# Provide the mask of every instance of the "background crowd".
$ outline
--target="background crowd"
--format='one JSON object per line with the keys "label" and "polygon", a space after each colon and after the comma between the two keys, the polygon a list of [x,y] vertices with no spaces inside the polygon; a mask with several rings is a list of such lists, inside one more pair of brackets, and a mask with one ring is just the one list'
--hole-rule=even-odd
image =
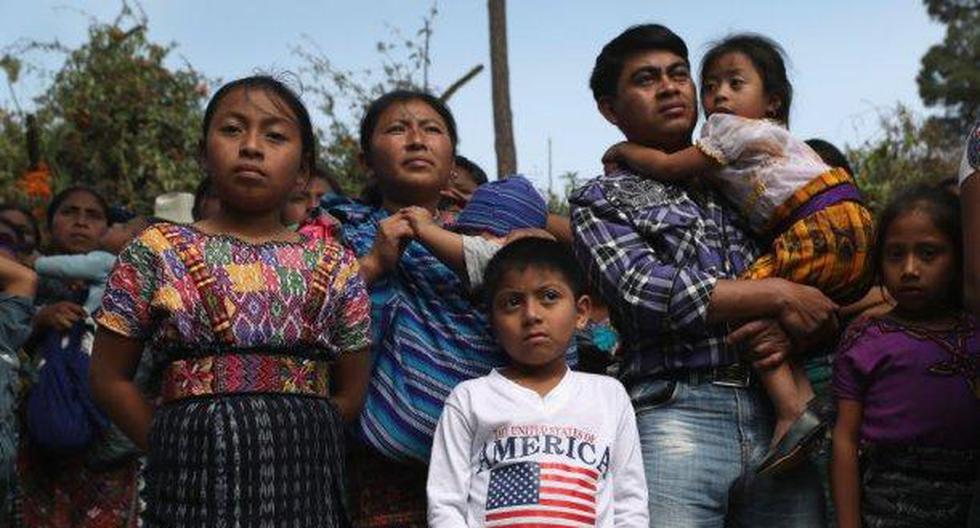
{"label": "background crowd", "polygon": [[[195,192],[161,194],[153,215],[135,214],[88,186],[66,186],[38,210],[11,203],[0,208],[0,444],[1,524],[36,526],[224,525],[417,526],[447,522],[433,512],[430,458],[446,400],[457,386],[517,362],[480,285],[502,247],[536,244],[562,246],[585,281],[593,304],[560,355],[572,369],[619,378],[633,408],[642,471],[622,471],[647,487],[641,514],[594,512],[609,526],[722,526],[737,523],[749,526],[963,526],[977,511],[977,471],[980,466],[980,346],[974,313],[980,288],[979,127],[970,128],[959,173],[940,181],[895,189],[880,212],[869,210],[845,156],[826,140],[795,140],[787,131],[792,88],[762,47],[781,57],[779,47],[757,35],[728,40],[694,72],[683,39],[661,25],[642,25],[625,30],[598,53],[590,84],[598,110],[627,140],[606,152],[606,172],[571,193],[569,216],[555,214],[529,182],[516,174],[492,178],[457,151],[457,124],[445,101],[418,90],[390,90],[365,107],[358,134],[359,166],[368,185],[350,197],[320,160],[308,111],[294,91],[273,77],[253,76],[227,83],[212,96],[200,124],[200,175]],[[726,170],[753,184],[762,170],[775,174],[748,192],[724,181]],[[782,189],[786,170],[805,174],[795,187]],[[692,137],[700,109],[708,115],[700,139]]]}

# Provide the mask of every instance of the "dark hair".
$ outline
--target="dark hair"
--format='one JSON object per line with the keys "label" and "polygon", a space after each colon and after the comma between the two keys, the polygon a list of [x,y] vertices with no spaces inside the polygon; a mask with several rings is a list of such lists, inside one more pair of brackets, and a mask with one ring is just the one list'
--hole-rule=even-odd
{"label": "dark hair", "polygon": [[327,183],[331,191],[335,194],[342,196],[345,194],[340,184],[332,174],[328,171],[326,167],[317,163],[311,173],[311,178],[321,179]]}
{"label": "dark hair", "polygon": [[955,197],[959,198],[959,180],[957,176],[952,176],[950,177],[944,178],[939,181],[935,184],[936,187],[948,193],[949,193]]}
{"label": "dark hair", "polygon": [[713,45],[701,61],[701,86],[704,87],[704,77],[707,71],[717,60],[731,53],[742,53],[750,60],[761,78],[765,94],[771,97],[777,97],[780,101],[780,106],[772,117],[788,127],[793,88],[787,76],[784,58],[786,54],[782,47],[771,39],[758,34],[745,33],[732,35]]}
{"label": "dark hair", "polygon": [[950,239],[956,260],[954,266],[956,277],[953,282],[952,295],[953,305],[959,308],[962,304],[962,271],[963,253],[962,228],[959,199],[947,191],[934,185],[918,184],[897,193],[880,214],[874,240],[873,261],[875,275],[879,284],[883,284],[883,265],[885,236],[892,223],[902,214],[918,209],[928,214],[935,227]]}
{"label": "dark hair", "polygon": [[436,97],[426,92],[411,90],[395,90],[379,97],[369,104],[360,122],[359,135],[360,147],[364,157],[369,157],[371,153],[370,145],[372,136],[377,126],[381,115],[391,106],[398,103],[406,103],[412,101],[420,101],[428,105],[440,115],[445,122],[447,127],[454,153],[458,140],[457,128],[456,123],[451,112],[444,102]]}
{"label": "dark hair", "polygon": [[212,185],[211,177],[205,176],[200,182],[194,192],[194,200],[191,213],[192,213],[192,217],[195,222],[200,220],[202,211],[201,210],[204,200],[211,191]]}
{"label": "dark hair", "polygon": [[495,254],[488,264],[484,274],[484,292],[488,305],[492,306],[493,299],[500,288],[502,280],[506,274],[512,271],[520,272],[530,268],[546,269],[560,273],[576,298],[586,293],[585,288],[585,280],[582,272],[570,250],[564,245],[554,240],[532,237],[526,237],[507,244]]}
{"label": "dark hair", "polygon": [[821,138],[810,138],[804,142],[816,152],[823,162],[832,167],[839,167],[846,171],[849,175],[854,176],[853,170],[845,154],[838,149],[835,145]]}
{"label": "dark hair", "polygon": [[85,186],[71,186],[57,193],[50,202],[46,211],[46,220],[50,229],[54,217],[61,205],[66,200],[72,195],[78,193],[87,193],[94,197],[102,209],[105,216],[107,224],[109,223],[109,207],[107,202],[102,195],[92,188]]}
{"label": "dark hair", "polygon": [[589,82],[594,98],[597,102],[601,97],[616,95],[618,81],[626,61],[635,54],[646,51],[661,50],[673,53],[681,57],[689,67],[688,48],[681,38],[665,26],[658,24],[646,24],[631,26],[605,45],[596,59]]}
{"label": "dark hair", "polygon": [[31,210],[23,205],[9,204],[0,205],[0,212],[9,211],[17,211],[24,215],[28,220],[34,233],[35,243],[40,245],[41,239],[41,231],[37,219]]}
{"label": "dark hair", "polygon": [[468,171],[478,186],[488,182],[488,178],[486,172],[473,161],[461,155],[457,155],[455,158],[455,164],[460,167]]}
{"label": "dark hair", "polygon": [[211,98],[205,110],[202,128],[202,138],[201,149],[205,148],[208,131],[215,112],[219,104],[224,97],[236,89],[250,90],[255,89],[264,91],[274,96],[287,106],[296,117],[296,123],[299,129],[302,143],[301,163],[303,168],[308,169],[314,167],[317,158],[316,149],[316,142],[310,117],[308,111],[297,93],[285,84],[269,75],[257,75],[234,80],[222,86]]}
{"label": "dark hair", "polygon": [[14,233],[15,237],[12,248],[15,252],[19,252],[23,250],[25,246],[24,236],[22,230],[12,222],[4,218],[0,217],[0,225],[9,229]]}

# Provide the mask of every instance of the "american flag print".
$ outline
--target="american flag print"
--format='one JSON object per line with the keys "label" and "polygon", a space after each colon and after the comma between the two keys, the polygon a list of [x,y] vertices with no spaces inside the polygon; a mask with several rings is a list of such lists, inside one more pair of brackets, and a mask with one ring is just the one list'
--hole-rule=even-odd
{"label": "american flag print", "polygon": [[485,526],[491,527],[536,528],[596,526],[596,497],[599,472],[589,468],[549,462],[522,462],[492,469],[487,495]]}

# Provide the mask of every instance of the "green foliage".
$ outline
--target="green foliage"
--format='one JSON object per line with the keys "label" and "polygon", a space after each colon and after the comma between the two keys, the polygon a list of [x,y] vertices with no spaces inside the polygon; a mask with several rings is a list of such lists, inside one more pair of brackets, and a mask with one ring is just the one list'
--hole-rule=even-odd
{"label": "green foliage", "polygon": [[6,202],[16,198],[11,191],[14,183],[26,169],[28,165],[24,125],[19,117],[0,108],[0,190],[0,194]]}
{"label": "green foliage", "polygon": [[552,189],[548,189],[546,195],[548,208],[549,212],[557,215],[566,217],[570,215],[570,208],[568,200],[569,195],[578,187],[580,183],[577,171],[568,171],[559,175],[559,179],[564,182],[562,194],[560,195]]}
{"label": "green foliage", "polygon": [[424,17],[422,27],[410,38],[405,37],[399,29],[388,27],[391,33],[388,40],[376,42],[376,49],[381,59],[379,69],[348,70],[338,66],[308,37],[303,45],[292,50],[303,61],[300,71],[304,79],[305,93],[312,94],[315,107],[327,117],[327,128],[317,131],[323,148],[321,162],[338,181],[346,192],[357,196],[368,182],[358,162],[358,122],[368,104],[380,95],[396,89],[403,89],[428,91],[432,88],[428,82],[428,69],[430,65],[429,45],[433,32],[433,22],[438,12],[434,3]]}
{"label": "green foliage", "polygon": [[922,66],[917,77],[920,96],[927,106],[937,106],[945,109],[945,116],[935,119],[946,127],[948,135],[961,139],[967,132],[974,121],[980,118],[980,42],[980,3],[975,0],[924,0],[930,17],[946,25],[946,34],[942,43],[932,46],[922,58]]}
{"label": "green foliage", "polygon": [[[89,27],[88,41],[76,50],[67,49],[58,43],[30,42],[20,48],[20,56],[36,52],[65,54],[65,63],[53,76],[50,86],[36,101],[41,137],[42,158],[51,166],[55,175],[55,190],[70,184],[87,184],[99,190],[114,203],[142,212],[150,212],[155,195],[174,190],[193,190],[201,176],[196,157],[203,102],[207,89],[205,78],[188,66],[174,70],[165,64],[175,45],[161,45],[147,40],[147,19],[124,4],[120,15],[111,23],[93,21]],[[15,126],[10,133],[17,134]]]}
{"label": "green foliage", "polygon": [[942,124],[932,120],[924,120],[914,114],[906,107],[900,105],[880,115],[880,137],[865,142],[856,148],[847,148],[847,154],[855,171],[855,177],[873,211],[880,211],[896,190],[917,183],[936,183],[957,173],[960,150],[949,145],[947,133]]}

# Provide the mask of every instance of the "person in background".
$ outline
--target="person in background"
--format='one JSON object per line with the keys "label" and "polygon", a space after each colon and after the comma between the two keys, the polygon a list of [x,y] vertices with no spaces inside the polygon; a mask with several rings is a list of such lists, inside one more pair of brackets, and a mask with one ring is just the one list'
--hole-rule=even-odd
{"label": "person in background", "polygon": [[302,189],[291,194],[289,199],[283,209],[282,218],[285,225],[297,228],[307,220],[311,218],[312,213],[321,203],[327,194],[335,197],[344,196],[339,185],[322,166],[317,166],[311,173],[307,185]]}
{"label": "person in background", "polygon": [[804,141],[822,160],[826,164],[831,167],[841,168],[854,178],[854,172],[845,154],[833,144],[826,140],[819,138],[811,138]]}
{"label": "person in background", "polygon": [[[980,316],[980,118],[978,118],[966,138],[963,157],[959,172],[959,194],[962,206],[964,256],[964,303],[966,308],[976,316]],[[970,526],[980,526],[980,480],[978,480],[973,499],[970,518]]]}
{"label": "person in background", "polygon": [[628,396],[620,383],[611,377],[570,371],[564,357],[575,332],[584,328],[591,310],[581,271],[568,248],[555,241],[523,239],[510,243],[495,254],[486,269],[486,296],[495,336],[510,358],[509,364],[483,377],[459,383],[448,397],[435,434],[427,484],[429,527],[492,526],[496,523],[575,523],[604,528],[645,528],[649,526],[645,480],[635,416]]}
{"label": "person in background", "polygon": [[89,288],[83,306],[89,315],[94,315],[101,303],[107,279],[116,261],[116,257],[131,240],[150,223],[146,217],[137,216],[126,222],[112,224],[100,239],[99,248],[85,254],[71,255],[40,256],[32,260],[32,267],[42,277],[52,277],[61,279],[83,281]]}
{"label": "person in background", "polygon": [[[109,207],[104,198],[94,190],[80,185],[66,189],[55,195],[47,209],[47,222],[50,244],[49,255],[82,255],[96,250],[108,227]],[[39,307],[34,322],[34,337],[48,330],[63,332],[85,317],[87,313],[82,306],[88,294],[88,286],[81,281],[52,278],[40,278],[35,304]]]}
{"label": "person in background", "polygon": [[24,244],[24,240],[20,228],[11,222],[3,218],[0,218],[0,252],[8,258],[20,260],[21,255],[21,250]]}
{"label": "person in background", "polygon": [[16,489],[15,461],[19,439],[19,418],[17,414],[21,384],[19,351],[30,335],[32,318],[34,310],[32,302],[37,285],[37,277],[30,269],[19,264],[11,253],[0,250],[0,525],[6,526],[11,518]]}
{"label": "person in background", "polygon": [[39,226],[37,220],[32,212],[26,208],[9,204],[0,207],[0,218],[5,219],[17,228],[23,239],[22,247],[18,249],[18,254],[22,257],[26,257],[38,254],[38,249],[41,244],[41,235]]}
{"label": "person in background", "polygon": [[282,223],[291,229],[296,230],[300,225],[308,216],[308,205],[309,201],[305,190],[298,190],[291,193],[282,210],[281,215]]}
{"label": "person in background", "polygon": [[312,172],[310,182],[306,188],[307,206],[307,214],[311,213],[315,208],[319,206],[325,196],[330,195],[337,197],[341,197],[345,194],[339,183],[323,164],[318,164]]}
{"label": "person in background", "polygon": [[[29,427],[21,437],[17,464],[19,512],[26,526],[45,526],[55,528],[81,528],[134,526],[136,522],[138,460],[135,454],[111,461],[96,461],[92,456],[104,448],[105,438],[99,437],[73,451],[65,452],[48,449],[43,443],[51,438],[34,438],[35,434]],[[32,362],[24,366],[29,375],[28,404],[38,390],[44,393],[41,372],[50,365],[44,356],[50,352],[65,356],[57,347],[52,351],[52,344],[70,342],[74,332],[82,332],[75,351],[87,357],[91,354],[93,325],[84,306],[90,287],[83,281],[39,276],[32,336],[26,347]],[[109,207],[100,193],[87,187],[75,186],[63,190],[55,195],[48,207],[47,216],[51,255],[84,255],[96,250],[108,229]],[[83,379],[69,381],[71,390],[78,390],[77,400],[91,403],[87,382]],[[25,411],[25,423],[41,420],[57,420],[58,416],[39,415],[27,404]]]}
{"label": "person in background", "polygon": [[463,209],[472,197],[477,188],[487,183],[488,178],[484,170],[471,160],[461,155],[456,155],[455,160],[456,167],[450,178],[449,187],[442,192],[443,200],[440,209],[452,212],[458,212]]}
{"label": "person in background", "polygon": [[832,485],[839,528],[899,526],[966,527],[969,505],[980,462],[980,342],[976,317],[962,309],[962,269],[963,253],[960,208],[954,196],[933,186],[920,185],[900,192],[881,213],[875,243],[875,270],[897,304],[885,315],[861,317],[849,327],[839,345],[834,364],[834,389],[838,402],[838,416],[833,432]]}

